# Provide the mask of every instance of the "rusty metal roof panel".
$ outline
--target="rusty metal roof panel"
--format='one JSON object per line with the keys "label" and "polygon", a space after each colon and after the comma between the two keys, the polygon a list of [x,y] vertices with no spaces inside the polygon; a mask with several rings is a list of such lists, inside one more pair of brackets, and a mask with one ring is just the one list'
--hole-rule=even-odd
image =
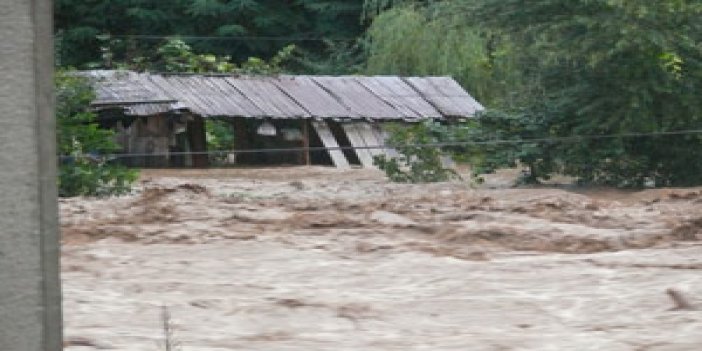
{"label": "rusty metal roof panel", "polygon": [[273,78],[272,81],[276,86],[308,112],[311,117],[318,118],[357,118],[361,116],[351,111],[343,105],[333,96],[318,84],[309,76],[294,76],[284,75]]}
{"label": "rusty metal roof panel", "polygon": [[456,81],[449,77],[410,77],[404,79],[439,111],[446,117],[470,117],[474,116],[476,112],[483,110],[483,106],[470,96]]}
{"label": "rusty metal roof panel", "polygon": [[278,87],[270,77],[221,77],[216,79],[222,79],[242,93],[247,98],[259,109],[263,112],[264,117],[279,118],[308,118],[312,117],[310,113]]}
{"label": "rusty metal roof panel", "polygon": [[394,108],[361,84],[356,77],[342,77],[320,76],[315,76],[311,79],[322,87],[339,101],[344,106],[356,115],[366,118],[375,119],[400,119],[404,118],[404,114]]}
{"label": "rusty metal roof panel", "polygon": [[442,114],[435,108],[417,91],[400,78],[395,76],[377,76],[373,77],[355,77],[356,80],[396,110],[403,114],[403,119],[408,120],[427,118],[443,118]]}

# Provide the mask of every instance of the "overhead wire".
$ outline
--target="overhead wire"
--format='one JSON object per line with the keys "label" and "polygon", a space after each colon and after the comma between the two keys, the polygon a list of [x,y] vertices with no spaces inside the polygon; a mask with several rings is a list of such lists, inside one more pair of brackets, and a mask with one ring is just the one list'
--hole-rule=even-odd
{"label": "overhead wire", "polygon": [[[689,135],[702,134],[702,129],[652,132],[636,132],[600,135],[585,135],[558,137],[519,139],[498,139],[478,141],[472,140],[464,140],[415,144],[354,146],[271,148],[200,151],[153,153],[132,153],[94,154],[90,157],[110,159],[137,157],[157,157],[187,155],[215,155],[255,153],[277,153],[315,151],[329,151],[387,149],[410,147],[427,147],[442,148],[468,146],[518,144],[553,142],[575,142],[588,140],[675,135]],[[122,38],[152,40],[174,39],[193,40],[256,41],[356,41],[360,38],[342,38],[271,36],[238,36],[234,37],[218,36],[171,35],[133,34],[115,35],[109,34],[109,38]],[[71,158],[67,155],[60,155],[61,158]]]}
{"label": "overhead wire", "polygon": [[355,41],[359,38],[331,37],[304,37],[282,36],[208,36],[186,35],[161,35],[139,34],[126,34],[122,35],[116,34],[109,34],[104,37],[111,38],[133,39],[150,40],[180,39],[185,40],[213,40],[236,41],[320,41]]}
{"label": "overhead wire", "polygon": [[[536,143],[548,143],[563,142],[570,143],[590,140],[663,136],[702,135],[702,129],[649,132],[635,132],[599,135],[584,135],[559,137],[517,139],[498,139],[478,141],[470,140],[424,143],[413,143],[394,145],[339,146],[333,147],[320,146],[315,147],[268,148],[195,151],[156,153],[124,153],[102,154],[91,154],[86,156],[98,159],[119,159],[139,157],[161,157],[191,155],[217,155],[263,153],[282,153],[328,151],[358,150],[399,149],[409,147],[432,148],[443,148],[467,146],[523,144]],[[69,159],[73,156],[61,155],[61,159]]]}

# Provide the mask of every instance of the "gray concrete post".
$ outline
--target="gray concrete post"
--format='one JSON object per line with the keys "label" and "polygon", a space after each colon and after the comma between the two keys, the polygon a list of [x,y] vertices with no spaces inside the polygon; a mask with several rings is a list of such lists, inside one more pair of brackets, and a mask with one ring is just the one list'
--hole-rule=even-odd
{"label": "gray concrete post", "polygon": [[53,112],[53,55],[52,24],[53,8],[51,0],[0,0],[0,351],[57,351],[62,349],[61,314],[56,176],[55,123]]}

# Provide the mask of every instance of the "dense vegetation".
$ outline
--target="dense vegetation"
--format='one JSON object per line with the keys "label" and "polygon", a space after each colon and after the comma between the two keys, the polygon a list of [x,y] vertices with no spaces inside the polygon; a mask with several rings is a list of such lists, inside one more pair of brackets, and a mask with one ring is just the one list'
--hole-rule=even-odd
{"label": "dense vegetation", "polygon": [[[250,62],[249,57],[269,59],[292,43],[284,70],[299,72],[429,75],[452,75],[489,109],[469,123],[429,131],[438,140],[470,140],[482,143],[451,149],[474,165],[477,173],[490,172],[501,167],[520,165],[528,167],[527,181],[537,182],[557,173],[575,176],[583,182],[636,187],[652,181],[658,186],[702,184],[702,134],[676,134],[675,131],[702,129],[702,1],[696,0],[452,0],[306,0],[286,1],[258,0],[94,1],[58,0],[57,5],[57,38],[60,64],[78,67],[111,66],[118,62],[169,69],[157,56],[167,37],[176,34],[197,53],[209,53],[201,62],[217,65]],[[510,143],[483,143],[495,139],[514,141]]]}
{"label": "dense vegetation", "polygon": [[439,182],[460,178],[456,171],[443,164],[441,149],[433,147],[425,147],[438,141],[432,127],[435,122],[428,122],[424,124],[416,124],[409,126],[398,124],[391,124],[388,128],[390,135],[386,143],[397,151],[398,155],[389,158],[384,154],[374,156],[374,165],[386,173],[389,179],[396,182],[411,183]]}
{"label": "dense vegetation", "polygon": [[[574,175],[582,181],[621,186],[639,186],[652,181],[658,186],[702,184],[702,156],[697,152],[702,146],[700,134],[572,139],[573,136],[588,136],[645,134],[702,128],[702,105],[700,85],[702,81],[702,27],[699,21],[702,1],[537,0],[528,2],[513,0],[474,0],[429,2],[409,1],[379,14],[368,33],[374,40],[369,53],[368,67],[376,72],[387,71],[402,73],[451,74],[491,108],[474,123],[444,131],[447,139],[486,141],[494,139],[516,140],[513,144],[479,145],[461,149],[461,154],[470,158],[478,172],[488,172],[500,167],[522,164],[530,168],[526,180],[537,181],[555,173]],[[531,139],[554,139],[548,142],[525,142]]]}
{"label": "dense vegetation", "polygon": [[[170,1],[154,0],[56,0],[56,13],[57,55],[61,64],[81,68],[102,64],[105,48],[109,47],[115,61],[128,62],[136,58],[146,56],[163,43],[165,37],[179,36],[197,52],[233,57],[236,63],[252,57],[270,57],[289,44],[298,44],[301,51],[315,57],[327,54],[328,50],[360,35],[363,29],[359,19],[363,4],[361,0],[298,0],[290,1],[268,0],[174,0]],[[328,39],[330,43],[316,39]]]}
{"label": "dense vegetation", "polygon": [[95,155],[112,153],[119,148],[113,140],[113,132],[98,127],[95,118],[95,114],[89,111],[89,106],[94,96],[92,89],[84,79],[73,74],[60,72],[55,76],[58,151],[63,158],[59,170],[59,196],[93,195],[94,196],[120,194],[129,191],[131,183],[136,179],[137,173],[122,166],[110,164],[108,160]]}
{"label": "dense vegetation", "polygon": [[[513,130],[513,119],[519,124],[518,133],[541,137],[564,137],[576,135],[600,135],[665,132],[701,128],[702,116],[702,71],[701,52],[702,27],[699,21],[702,10],[702,2],[673,0],[661,1],[630,0],[568,1],[540,0],[525,8],[517,0],[503,1],[490,0],[465,7],[486,20],[485,24],[512,38],[523,61],[530,65],[542,91],[513,106],[505,118],[488,123],[488,131],[503,133]],[[531,145],[531,150],[520,157],[530,159],[537,177],[559,172],[576,176],[584,181],[623,186],[640,186],[648,179],[659,185],[688,185],[702,183],[702,156],[698,151],[702,145],[701,134],[690,135],[654,136],[580,140],[570,143],[540,143]]]}

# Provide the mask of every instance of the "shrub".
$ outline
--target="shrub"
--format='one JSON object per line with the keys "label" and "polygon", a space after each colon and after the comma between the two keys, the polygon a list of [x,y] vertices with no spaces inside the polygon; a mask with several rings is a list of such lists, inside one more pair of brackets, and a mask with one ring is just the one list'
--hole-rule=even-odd
{"label": "shrub", "polygon": [[441,150],[431,144],[437,141],[430,129],[430,125],[420,124],[415,124],[411,126],[391,125],[389,129],[390,136],[386,143],[396,149],[399,154],[399,157],[386,157],[386,155],[379,155],[374,157],[374,164],[384,171],[390,180],[395,182],[414,183],[441,182],[460,178],[456,172],[443,166],[441,158]]}
{"label": "shrub", "polygon": [[57,133],[58,151],[61,156],[61,163],[59,167],[59,195],[65,197],[85,195],[101,196],[126,193],[130,190],[130,185],[137,179],[137,173],[122,166],[113,164],[97,155],[118,151],[119,147],[114,141],[114,132],[99,127],[96,121],[96,115],[90,111],[89,106],[94,97],[94,93],[85,78],[65,72],[58,72],[55,78]]}

